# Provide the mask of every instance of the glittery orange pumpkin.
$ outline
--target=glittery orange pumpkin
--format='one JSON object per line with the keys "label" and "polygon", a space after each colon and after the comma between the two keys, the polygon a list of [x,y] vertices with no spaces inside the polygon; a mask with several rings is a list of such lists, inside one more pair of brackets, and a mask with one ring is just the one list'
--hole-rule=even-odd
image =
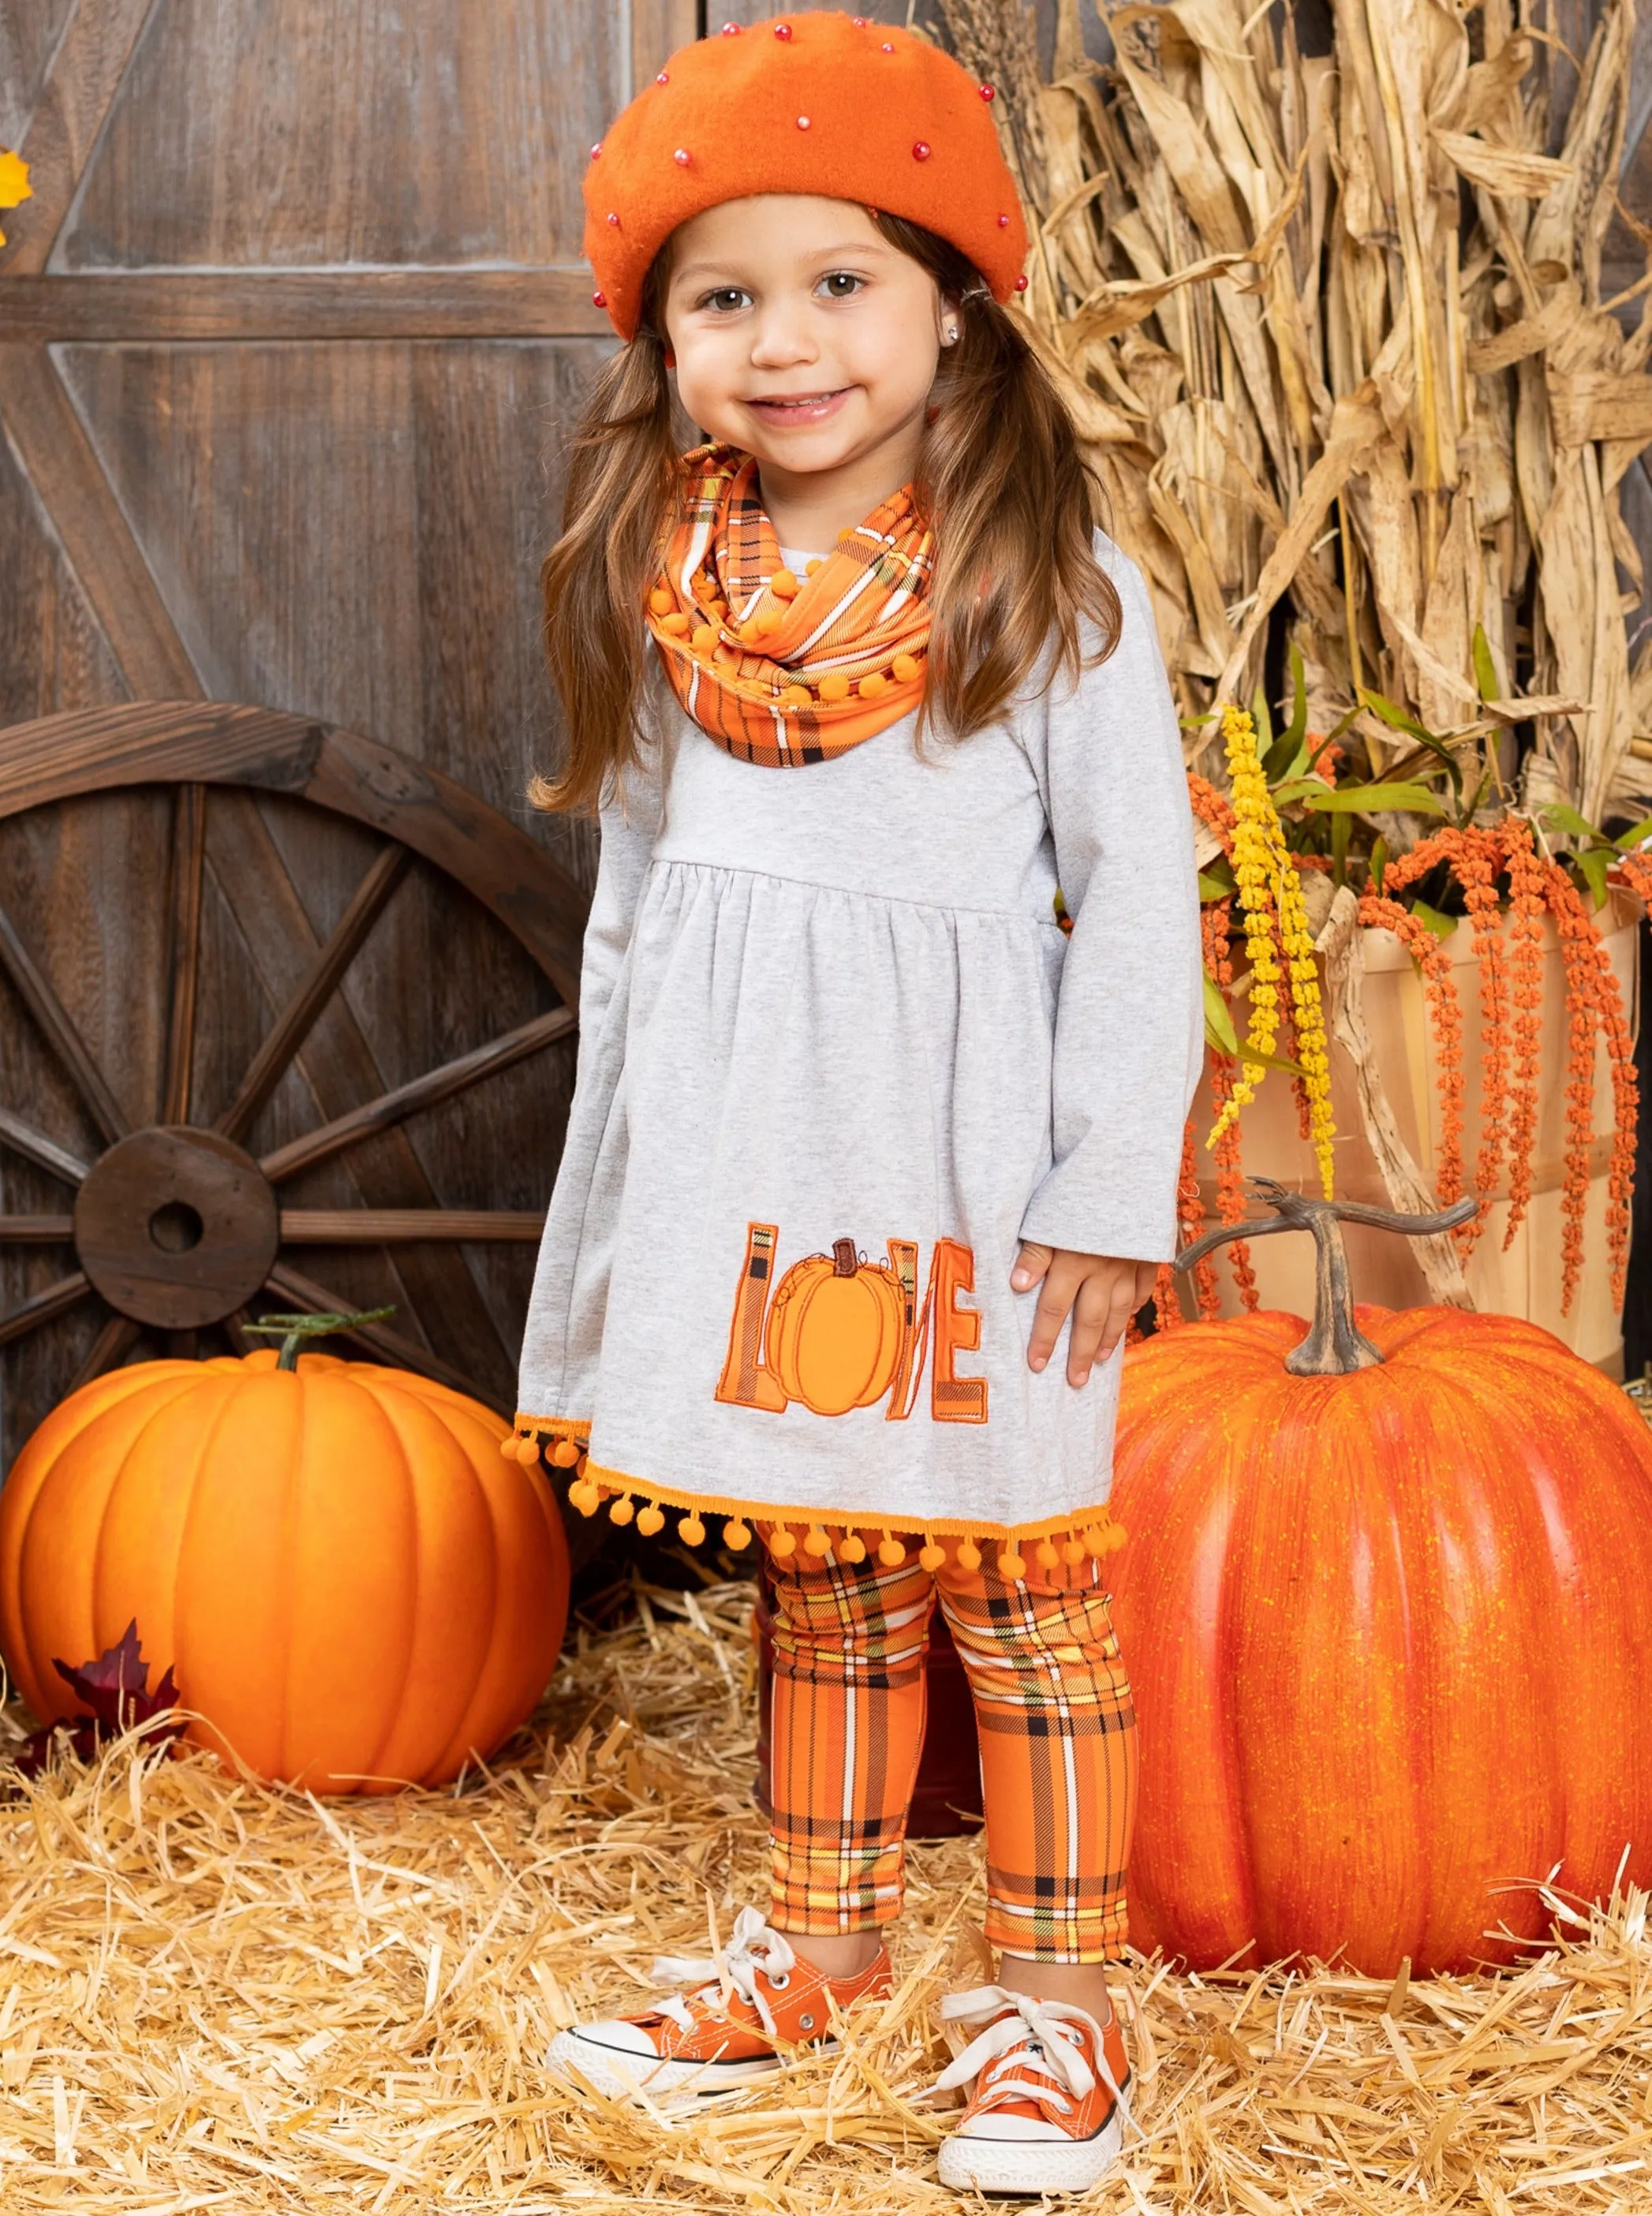
{"label": "glittery orange pumpkin", "polygon": [[876,1401],[892,1384],[903,1342],[904,1299],[897,1278],[888,1265],[858,1262],[853,1240],[836,1240],[832,1257],[811,1256],[792,1265],[775,1288],[766,1332],[766,1357],[788,1399],[801,1401],[817,1415],[836,1416]]}
{"label": "glittery orange pumpkin", "polygon": [[1636,1882],[1652,1875],[1652,1442],[1627,1396],[1540,1328],[1507,1317],[1431,1308],[1346,1313],[1343,1345],[1365,1349],[1345,1374],[1291,1375],[1285,1365],[1304,1323],[1278,1312],[1175,1328],[1130,1351],[1124,1375],[1113,1505],[1132,1536],[1113,1567],[1115,1620],[1142,1725],[1142,1797],[1130,1877],[1131,1941],[1207,1968],[1232,1959],[1268,1961],[1300,1950],[1387,1976],[1408,1956],[1419,1973],[1510,1957],[1495,1927],[1534,1938],[1551,1920],[1531,1880],[1588,1899],[1608,1893],[1627,1846]]}
{"label": "glittery orange pumpkin", "polygon": [[381,1791],[401,1781],[440,1784],[491,1751],[529,1714],[552,1671],[565,1618],[570,1571],[558,1512],[543,1477],[500,1456],[501,1420],[459,1393],[404,1371],[307,1354],[283,1369],[273,1350],[244,1358],[141,1363],[97,1378],[55,1409],[23,1448],[0,1495],[0,1645],[11,1675],[43,1723],[75,1706],[53,1659],[77,1665],[112,1644],[133,1617],[153,1670],[174,1666],[181,1702],[204,1719],[189,1733],[258,1775],[327,1792]]}

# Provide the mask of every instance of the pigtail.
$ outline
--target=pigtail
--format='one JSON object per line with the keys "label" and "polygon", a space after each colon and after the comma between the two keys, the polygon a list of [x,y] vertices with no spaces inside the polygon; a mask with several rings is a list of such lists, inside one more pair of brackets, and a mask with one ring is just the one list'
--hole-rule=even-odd
{"label": "pigtail", "polygon": [[551,811],[588,810],[596,807],[611,773],[634,761],[647,642],[644,618],[646,594],[657,567],[662,527],[675,501],[680,470],[678,440],[659,321],[645,297],[643,319],[633,339],[603,367],[575,436],[559,538],[543,561],[541,574],[546,650],[565,714],[568,752],[561,777],[533,779],[528,795],[534,805]]}

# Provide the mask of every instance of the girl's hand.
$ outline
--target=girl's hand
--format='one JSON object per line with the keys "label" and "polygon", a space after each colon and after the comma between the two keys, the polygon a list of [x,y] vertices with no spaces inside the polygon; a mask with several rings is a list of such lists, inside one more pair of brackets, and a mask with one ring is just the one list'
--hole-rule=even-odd
{"label": "girl's hand", "polygon": [[1158,1266],[1153,1263],[1093,1254],[1023,1241],[1011,1277],[1012,1290],[1022,1293],[1043,1280],[1028,1346],[1029,1368],[1043,1371],[1069,1309],[1073,1315],[1066,1374],[1070,1386],[1082,1387],[1088,1382],[1094,1362],[1107,1360],[1122,1337],[1130,1318],[1151,1296]]}

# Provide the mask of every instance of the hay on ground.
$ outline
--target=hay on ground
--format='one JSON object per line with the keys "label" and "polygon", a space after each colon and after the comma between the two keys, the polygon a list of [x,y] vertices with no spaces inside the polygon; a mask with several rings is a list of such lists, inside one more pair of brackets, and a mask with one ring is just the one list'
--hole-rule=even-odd
{"label": "hay on ground", "polygon": [[[752,1813],[750,1589],[737,1583],[685,1594],[640,1589],[566,1656],[539,1723],[490,1774],[454,1791],[330,1805],[229,1780],[208,1758],[124,1743],[89,1770],[68,1763],[0,1803],[0,2206],[7,2211],[363,2210],[377,2216],[448,2208],[618,2214],[646,2202],[787,2216],[952,2207],[933,2171],[946,2111],[924,2096],[945,2056],[934,2022],[940,1992],[982,1978],[980,1844],[968,1838],[915,1847],[894,1999],[856,2016],[840,2059],[798,2065],[780,2090],[729,2095],[679,2117],[587,2102],[546,2078],[540,2057],[558,2027],[644,2002],[655,1953],[700,1953],[762,1888],[763,1835]],[[1081,2205],[1096,2212],[1308,2210],[1652,2210],[1652,1964],[1641,1894],[1574,1917],[1563,1941],[1516,1977],[1386,1983],[1304,1968],[1196,1979],[1135,1961],[1117,1983],[1132,2025],[1142,2127],[1121,2174]]]}

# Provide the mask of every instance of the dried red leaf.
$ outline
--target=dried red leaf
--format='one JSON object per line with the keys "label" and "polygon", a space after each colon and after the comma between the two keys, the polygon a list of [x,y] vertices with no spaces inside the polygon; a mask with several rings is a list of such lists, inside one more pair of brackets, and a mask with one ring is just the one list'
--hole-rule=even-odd
{"label": "dried red leaf", "polygon": [[[82,1761],[92,1758],[105,1739],[114,1739],[178,1707],[179,1697],[170,1665],[151,1693],[135,1618],[117,1642],[95,1660],[74,1667],[54,1657],[53,1667],[89,1714],[59,1720],[33,1733],[14,1759],[15,1766],[25,1776],[35,1776],[45,1768],[59,1738]],[[163,1740],[176,1737],[185,1728],[181,1718],[162,1726],[151,1737]]]}

